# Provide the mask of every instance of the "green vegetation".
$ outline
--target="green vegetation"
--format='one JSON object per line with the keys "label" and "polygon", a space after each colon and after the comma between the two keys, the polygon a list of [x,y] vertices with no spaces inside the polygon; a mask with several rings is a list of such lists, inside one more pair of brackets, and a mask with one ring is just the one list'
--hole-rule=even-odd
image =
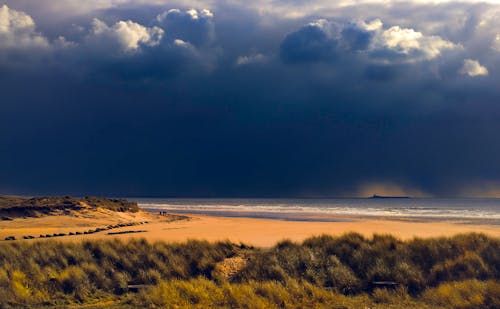
{"label": "green vegetation", "polygon": [[30,198],[0,195],[0,214],[2,220],[8,220],[13,216],[29,216],[46,215],[57,210],[70,210],[95,209],[100,208],[122,212],[136,212],[140,210],[137,203],[128,201],[124,199],[115,199],[92,197],[77,198],[68,196],[60,197],[36,197]]}
{"label": "green vegetation", "polygon": [[[284,241],[269,249],[257,249],[228,242],[209,243],[204,241],[190,241],[180,244],[150,243],[144,240],[133,239],[127,242],[116,240],[63,243],[51,240],[40,242],[1,242],[0,247],[0,308],[19,307],[86,305],[92,304],[96,307],[172,307],[285,308],[356,308],[368,306],[379,308],[500,308],[500,240],[480,234],[467,234],[448,238],[418,239],[402,241],[390,236],[377,235],[370,239],[351,233],[340,237],[322,236],[310,238],[300,244]],[[235,273],[227,274],[220,265],[237,256],[243,262]],[[139,285],[139,292],[129,290],[128,285]]]}

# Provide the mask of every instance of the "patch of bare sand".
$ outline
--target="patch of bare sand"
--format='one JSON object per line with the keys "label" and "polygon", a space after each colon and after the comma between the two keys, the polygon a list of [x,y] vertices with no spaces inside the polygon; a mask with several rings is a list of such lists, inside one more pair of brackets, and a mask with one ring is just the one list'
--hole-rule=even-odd
{"label": "patch of bare sand", "polygon": [[218,273],[221,277],[222,277],[228,280],[229,280],[239,273],[239,271],[243,269],[247,264],[248,260],[243,256],[235,256],[233,257],[224,259],[222,262],[218,263],[215,267],[216,273],[216,277]]}
{"label": "patch of bare sand", "polygon": [[466,225],[449,222],[414,222],[380,219],[360,219],[348,222],[314,222],[284,221],[264,219],[214,217],[198,215],[188,215],[194,220],[171,222],[168,226],[155,224],[147,228],[149,232],[140,235],[152,240],[181,241],[188,239],[205,239],[210,241],[225,240],[263,247],[268,247],[283,239],[290,239],[294,241],[301,241],[310,236],[324,234],[339,235],[349,232],[356,232],[369,237],[375,233],[382,234],[391,234],[404,239],[409,239],[415,237],[427,237],[450,236],[462,233],[475,232],[481,232],[496,237],[500,237],[500,226]]}

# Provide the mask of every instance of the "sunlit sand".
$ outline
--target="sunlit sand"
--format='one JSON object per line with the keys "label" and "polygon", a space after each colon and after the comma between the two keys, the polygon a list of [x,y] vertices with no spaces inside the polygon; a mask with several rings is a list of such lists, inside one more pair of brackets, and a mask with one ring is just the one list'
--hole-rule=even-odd
{"label": "sunlit sand", "polygon": [[[139,233],[129,233],[108,235],[111,231],[103,231],[88,235],[75,235],[52,238],[63,241],[121,238],[119,239],[142,238],[153,241],[180,242],[190,239],[194,239],[214,241],[225,240],[263,247],[270,247],[280,240],[287,239],[299,241],[311,236],[323,234],[338,235],[350,232],[355,232],[368,236],[375,234],[391,234],[401,238],[449,236],[461,233],[474,232],[479,232],[496,237],[500,237],[500,226],[463,224],[459,222],[418,221],[392,220],[381,218],[353,218],[349,221],[329,222],[289,221],[249,218],[234,218],[189,214],[187,219],[173,220],[169,217],[146,212],[130,213],[116,213],[103,210],[90,215],[70,216],[65,215],[36,218],[18,218],[12,221],[0,221],[0,239],[10,236],[14,236],[22,241],[30,241],[43,240],[39,235],[59,233],[81,232],[118,223],[150,222],[142,225],[114,228],[111,232],[143,231]],[[33,235],[36,240],[24,240],[22,236]]]}

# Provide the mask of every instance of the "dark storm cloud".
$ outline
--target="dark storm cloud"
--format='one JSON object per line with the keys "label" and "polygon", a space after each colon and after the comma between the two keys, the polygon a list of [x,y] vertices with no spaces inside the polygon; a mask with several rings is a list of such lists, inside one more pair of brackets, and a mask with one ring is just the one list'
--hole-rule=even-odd
{"label": "dark storm cloud", "polygon": [[365,77],[371,80],[386,81],[394,80],[397,77],[404,73],[405,69],[406,68],[398,66],[376,65],[368,65],[365,70]]}
{"label": "dark storm cloud", "polygon": [[215,40],[215,29],[213,19],[213,13],[205,9],[199,10],[191,9],[184,12],[178,9],[171,9],[157,16],[157,21],[168,30],[171,36],[188,41],[195,45],[200,45],[209,44]]}
{"label": "dark storm cloud", "polygon": [[[316,196],[353,195],[374,184],[398,185],[412,192],[443,196],[475,191],[469,188],[500,182],[500,160],[498,88],[500,60],[496,44],[499,6],[466,4],[420,5],[363,5],[324,10],[324,16],[301,7],[302,1],[292,2],[293,16],[282,17],[281,1],[256,13],[251,5],[221,2],[213,7],[195,6],[195,2],[183,5],[135,5],[129,2],[111,7],[81,8],[73,19],[61,21],[38,20],[30,17],[62,14],[39,8],[29,11],[29,2],[13,3],[18,10],[2,8],[0,15],[0,191],[7,193],[48,193],[200,196]],[[79,5],[68,0],[65,5]]]}
{"label": "dark storm cloud", "polygon": [[349,23],[343,28],[342,32],[342,36],[347,44],[351,49],[355,51],[359,51],[368,49],[370,44],[372,41],[374,36],[374,32],[369,30],[360,28],[357,24],[353,23]]}
{"label": "dark storm cloud", "polygon": [[327,21],[324,20],[309,24],[296,31],[287,35],[280,46],[280,54],[283,59],[288,62],[304,62],[327,61],[335,59],[337,41],[330,37],[327,33],[324,28],[329,26],[323,24]]}

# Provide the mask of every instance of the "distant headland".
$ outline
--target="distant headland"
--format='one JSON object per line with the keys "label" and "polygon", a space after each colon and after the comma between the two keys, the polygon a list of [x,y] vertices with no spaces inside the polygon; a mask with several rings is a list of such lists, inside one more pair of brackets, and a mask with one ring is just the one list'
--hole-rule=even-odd
{"label": "distant headland", "polygon": [[136,203],[122,199],[114,199],[95,197],[89,197],[79,198],[67,196],[57,196],[35,197],[28,198],[15,196],[0,195],[0,220],[7,220],[19,217],[36,217],[52,215],[69,214],[72,212],[91,211],[95,211],[99,209],[103,209],[116,212],[137,212],[141,210]]}

